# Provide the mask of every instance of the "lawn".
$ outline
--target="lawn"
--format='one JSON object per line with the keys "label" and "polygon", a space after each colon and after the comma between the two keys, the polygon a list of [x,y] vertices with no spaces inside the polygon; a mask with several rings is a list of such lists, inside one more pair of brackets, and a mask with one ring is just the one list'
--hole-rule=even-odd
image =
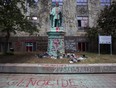
{"label": "lawn", "polygon": [[[43,58],[39,58],[35,55],[38,53],[34,52],[36,53],[16,53],[13,55],[6,55],[0,54],[0,63],[30,63],[32,64],[37,63],[35,64],[44,63],[59,64],[67,64],[69,63],[69,59],[68,58],[60,59]],[[77,64],[86,64],[101,63],[116,63],[116,55],[104,54],[99,55],[94,53],[80,52],[82,53],[75,53],[76,55],[81,56],[84,54],[86,54],[84,55],[88,57],[84,60],[76,63]]]}

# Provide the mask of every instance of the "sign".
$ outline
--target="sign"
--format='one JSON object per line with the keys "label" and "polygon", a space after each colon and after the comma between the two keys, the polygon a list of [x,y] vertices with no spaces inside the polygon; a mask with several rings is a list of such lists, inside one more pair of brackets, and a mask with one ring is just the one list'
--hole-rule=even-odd
{"label": "sign", "polygon": [[113,42],[111,40],[111,36],[99,36],[99,44],[111,44]]}
{"label": "sign", "polygon": [[112,56],[112,37],[110,36],[100,36],[99,34],[98,38],[99,37],[98,50],[100,56],[100,44],[110,44],[110,52]]}

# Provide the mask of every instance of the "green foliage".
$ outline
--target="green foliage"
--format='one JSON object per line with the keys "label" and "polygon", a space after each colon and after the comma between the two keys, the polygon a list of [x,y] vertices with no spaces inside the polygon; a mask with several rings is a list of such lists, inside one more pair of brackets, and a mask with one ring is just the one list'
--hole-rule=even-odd
{"label": "green foliage", "polygon": [[[8,43],[10,37],[10,33],[16,33],[16,31],[23,31],[28,32],[32,34],[34,31],[38,31],[35,25],[36,24],[34,24],[29,20],[27,18],[21,11],[25,11],[25,0],[0,0],[0,31],[6,33],[5,38],[6,36],[6,43]],[[20,3],[20,7],[18,6]],[[7,45],[8,44],[4,45],[7,46]]]}
{"label": "green foliage", "polygon": [[[25,14],[22,14],[20,9],[25,9],[24,8],[24,4],[25,2],[21,0],[4,0],[0,1],[0,27],[1,27],[0,29],[4,32],[8,31],[6,32],[11,32],[15,33],[16,30],[26,31],[31,33],[35,31],[37,31],[36,27],[31,21],[27,20],[27,18],[23,15]],[[17,3],[19,3],[23,6],[19,9],[17,5]]]}
{"label": "green foliage", "polygon": [[96,27],[89,28],[88,26],[87,31],[87,37],[91,40],[97,39],[98,35],[98,28]]}
{"label": "green foliage", "polygon": [[97,39],[98,34],[103,35],[112,35],[114,39],[115,37],[116,39],[116,2],[114,2],[110,5],[112,6],[107,6],[102,10],[101,11],[97,21],[97,25],[98,23],[97,27],[89,28],[88,27],[87,35],[89,39]]}
{"label": "green foliage", "polygon": [[112,5],[108,7],[107,5],[104,9],[105,10],[101,10],[101,12],[97,21],[99,28],[101,28],[102,31],[101,34],[109,35],[113,35],[111,36],[116,37],[116,2],[114,2],[111,4]]}

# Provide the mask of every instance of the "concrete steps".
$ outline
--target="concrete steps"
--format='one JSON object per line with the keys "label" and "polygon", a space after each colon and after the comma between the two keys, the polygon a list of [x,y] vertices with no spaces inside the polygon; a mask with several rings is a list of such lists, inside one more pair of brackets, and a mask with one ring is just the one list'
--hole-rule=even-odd
{"label": "concrete steps", "polygon": [[73,74],[78,73],[78,74],[83,73],[116,73],[116,64],[0,64],[0,73],[27,73],[31,74],[32,73],[37,74],[42,73],[40,74],[44,73],[48,73],[55,74],[57,73],[58,74],[62,74],[66,73],[68,74],[75,73]]}

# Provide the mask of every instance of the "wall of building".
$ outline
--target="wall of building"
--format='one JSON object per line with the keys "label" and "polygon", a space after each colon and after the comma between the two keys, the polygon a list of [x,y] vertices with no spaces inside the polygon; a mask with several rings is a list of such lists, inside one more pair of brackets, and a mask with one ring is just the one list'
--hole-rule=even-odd
{"label": "wall of building", "polygon": [[97,25],[97,21],[96,23],[100,10],[100,0],[88,0],[88,4],[89,18],[89,27],[93,27]]}
{"label": "wall of building", "polygon": [[[29,37],[11,37],[9,41],[8,48],[9,52],[11,47],[12,48],[13,48],[15,52],[32,52],[45,51],[43,52],[47,51],[48,42],[48,38],[47,36],[43,36],[35,37],[37,36],[33,37],[35,36],[31,37],[33,36]],[[85,37],[69,36],[65,36],[64,40],[65,46],[65,52],[73,52],[84,51],[88,51],[88,42],[86,38]],[[5,37],[0,37],[0,52],[3,52],[4,49]]]}
{"label": "wall of building", "polygon": [[[64,30],[66,33],[65,37],[66,51],[86,51],[86,50],[93,51],[97,52],[97,42],[95,46],[95,44],[88,44],[88,40],[87,42],[85,35],[86,33],[86,29],[83,29],[87,26],[92,27],[97,25],[97,22],[96,22],[101,9],[105,8],[103,7],[105,6],[101,6],[100,1],[101,0],[87,0],[87,5],[86,3],[83,5],[77,5],[76,0],[63,0],[63,4],[62,8],[63,14],[63,24]],[[29,8],[28,7],[29,12],[26,15],[31,17],[36,16],[38,19],[35,21],[34,21],[38,26],[39,33],[35,33],[35,35],[31,36],[30,37],[29,33],[23,32],[19,32],[18,30],[16,35],[12,34],[12,36],[13,36],[9,42],[9,48],[12,47],[17,51],[26,51],[26,47],[27,45],[27,49],[33,45],[33,47],[35,47],[34,51],[43,50],[47,50],[47,36],[46,32],[50,29],[50,22],[49,15],[52,8],[52,0],[39,0],[37,4],[37,7]],[[0,51],[2,51],[3,50],[4,38],[2,38],[4,34],[0,35],[2,36],[0,40]],[[113,48],[114,53],[116,49],[115,48],[116,43],[114,41]],[[86,49],[89,48],[85,46],[93,46],[92,48]],[[81,26],[79,25],[80,20],[81,22]],[[112,1],[116,1],[116,0],[112,0]],[[70,45],[72,46],[69,46]],[[73,48],[70,48],[71,47]]]}
{"label": "wall of building", "polygon": [[[87,26],[92,27],[97,25],[97,22],[96,22],[100,12],[100,10],[104,8],[105,7],[101,5],[100,0],[85,0],[83,1],[88,1],[80,4],[77,4],[77,0],[60,0],[59,1],[61,1],[62,5],[61,8],[62,6],[63,16],[63,26],[66,33],[66,36],[84,36],[86,34],[86,30],[85,27]],[[30,17],[36,16],[38,19],[34,21],[33,22],[37,24],[39,32],[40,33],[35,33],[38,35],[43,36],[47,36],[46,32],[50,29],[50,22],[49,15],[52,8],[52,0],[38,0],[37,5],[36,7],[29,7],[27,3],[26,5],[27,5],[28,12],[24,14],[28,15],[26,16],[32,16]],[[16,32],[21,34],[16,34],[19,36],[24,34],[23,32]],[[28,33],[27,33],[24,35],[28,35]],[[114,1],[116,0],[112,0],[110,1]],[[57,2],[59,0],[56,0]],[[81,25],[80,23],[81,20]],[[79,26],[80,25],[82,26]]]}
{"label": "wall of building", "polygon": [[76,36],[77,34],[77,20],[75,18],[77,17],[76,10],[76,0],[63,0],[63,11],[64,25],[64,29],[66,33],[67,36]]}

